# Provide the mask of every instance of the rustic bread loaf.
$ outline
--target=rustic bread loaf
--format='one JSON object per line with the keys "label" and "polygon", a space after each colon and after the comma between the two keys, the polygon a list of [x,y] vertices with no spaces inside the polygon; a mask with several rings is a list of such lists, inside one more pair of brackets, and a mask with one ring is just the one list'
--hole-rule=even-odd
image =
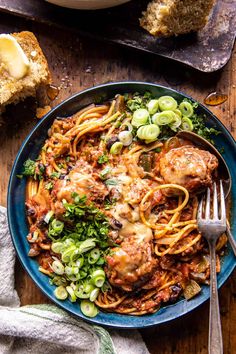
{"label": "rustic bread loaf", "polygon": [[153,35],[159,37],[163,36],[166,37],[174,35],[177,35],[199,30],[204,27],[207,22],[209,14],[214,4],[214,0],[153,0],[148,5],[147,10],[143,12],[143,16],[140,20],[141,26]]}
{"label": "rustic bread loaf", "polygon": [[16,103],[21,100],[29,96],[34,96],[36,93],[36,91],[40,86],[51,83],[51,77],[46,58],[43,53],[36,38],[33,33],[27,31],[23,31],[23,32],[11,34],[17,41],[20,46],[27,57],[29,61],[29,69],[26,75],[19,79],[12,77],[1,62],[0,59],[0,111],[3,111],[5,106],[11,103]]}

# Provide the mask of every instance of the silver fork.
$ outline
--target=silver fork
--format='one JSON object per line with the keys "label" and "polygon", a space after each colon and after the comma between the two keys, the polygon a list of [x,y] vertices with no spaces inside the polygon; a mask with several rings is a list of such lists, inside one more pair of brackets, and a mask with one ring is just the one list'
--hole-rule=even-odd
{"label": "silver fork", "polygon": [[199,229],[208,242],[210,254],[210,305],[209,326],[208,349],[209,354],[223,354],[223,347],[219,306],[217,286],[216,263],[216,254],[215,249],[216,243],[220,235],[222,235],[226,230],[226,215],[225,200],[222,182],[220,179],[220,188],[219,203],[218,200],[216,183],[213,184],[212,210],[211,207],[211,193],[209,187],[207,190],[206,196],[203,196],[199,205],[197,220]]}

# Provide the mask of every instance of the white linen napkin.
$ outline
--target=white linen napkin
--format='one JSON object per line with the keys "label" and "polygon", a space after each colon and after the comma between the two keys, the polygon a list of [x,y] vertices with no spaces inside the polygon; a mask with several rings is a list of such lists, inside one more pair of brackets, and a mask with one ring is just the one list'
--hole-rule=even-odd
{"label": "white linen napkin", "polygon": [[24,306],[20,307],[20,302],[17,293],[14,289],[14,276],[15,254],[8,229],[6,209],[0,206],[0,354],[89,354],[149,354],[146,346],[137,330],[115,330],[111,329],[107,330],[99,326],[92,326],[83,321],[71,316],[64,311],[53,305],[38,305]]}

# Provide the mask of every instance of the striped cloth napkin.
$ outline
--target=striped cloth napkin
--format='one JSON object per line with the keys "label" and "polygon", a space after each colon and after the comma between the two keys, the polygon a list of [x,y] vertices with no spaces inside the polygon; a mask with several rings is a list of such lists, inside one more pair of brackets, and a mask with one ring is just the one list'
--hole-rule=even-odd
{"label": "striped cloth napkin", "polygon": [[56,354],[60,353],[65,354],[147,354],[149,353],[143,341],[141,336],[137,330],[115,330],[111,329],[107,330],[101,327],[90,325],[83,321],[71,316],[64,311],[53,305],[38,305],[24,306],[20,307],[20,302],[16,290],[14,290],[14,276],[15,254],[8,228],[7,222],[6,209],[0,206],[0,354]]}

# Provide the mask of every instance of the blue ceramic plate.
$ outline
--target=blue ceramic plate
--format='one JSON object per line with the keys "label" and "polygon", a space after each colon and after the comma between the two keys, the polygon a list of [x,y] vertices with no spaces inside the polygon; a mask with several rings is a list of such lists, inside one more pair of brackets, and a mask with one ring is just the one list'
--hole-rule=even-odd
{"label": "blue ceramic plate", "polygon": [[[64,301],[57,300],[53,295],[54,287],[49,284],[49,278],[38,271],[38,265],[36,261],[28,256],[29,245],[26,239],[28,228],[25,212],[25,187],[26,181],[18,179],[16,175],[21,173],[23,163],[27,158],[36,159],[43,143],[47,137],[47,131],[56,117],[65,117],[77,112],[80,108],[102,99],[112,98],[116,93],[137,92],[143,93],[149,91],[156,95],[171,95],[177,100],[181,100],[185,97],[189,97],[179,92],[161,86],[148,83],[136,82],[118,82],[99,86],[86,90],[75,95],[60,104],[48,113],[36,126],[25,140],[16,158],[9,181],[8,198],[8,217],[11,235],[18,257],[26,270],[37,285],[51,300],[64,309],[77,316],[84,319],[97,324],[126,328],[141,328],[159,324],[175,319],[187,313],[200,305],[209,298],[209,289],[207,286],[203,287],[201,294],[189,301],[183,299],[174,304],[162,308],[155,314],[140,316],[121,315],[101,312],[93,319],[89,319],[82,314],[78,304],[72,303],[68,300]],[[236,200],[236,168],[234,167],[236,152],[236,143],[228,131],[216,117],[211,112],[201,105],[199,105],[199,112],[206,115],[206,121],[207,125],[214,127],[222,132],[215,138],[217,146],[224,148],[224,157],[229,167],[232,178],[232,200]],[[230,275],[234,268],[235,264],[235,258],[229,246],[229,250],[223,261],[221,272],[218,277],[220,287]],[[234,237],[236,237],[236,209],[234,203],[231,212],[232,218],[232,222],[231,226]]]}

